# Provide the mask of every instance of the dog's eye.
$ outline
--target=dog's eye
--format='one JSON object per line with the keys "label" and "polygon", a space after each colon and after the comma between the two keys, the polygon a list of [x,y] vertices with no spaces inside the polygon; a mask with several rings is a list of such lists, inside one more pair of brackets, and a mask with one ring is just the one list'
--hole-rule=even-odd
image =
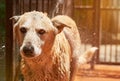
{"label": "dog's eye", "polygon": [[46,31],[42,29],[38,31],[38,34],[42,35],[46,33]]}
{"label": "dog's eye", "polygon": [[20,28],[21,33],[25,33],[24,34],[27,32],[26,28],[22,27],[23,28]]}

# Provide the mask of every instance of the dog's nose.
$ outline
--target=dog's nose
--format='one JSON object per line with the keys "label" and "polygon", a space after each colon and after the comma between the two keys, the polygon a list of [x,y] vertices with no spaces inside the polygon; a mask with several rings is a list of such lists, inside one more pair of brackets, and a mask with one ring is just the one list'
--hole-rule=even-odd
{"label": "dog's nose", "polygon": [[23,47],[23,51],[25,55],[29,57],[34,56],[34,47],[31,45],[27,45]]}

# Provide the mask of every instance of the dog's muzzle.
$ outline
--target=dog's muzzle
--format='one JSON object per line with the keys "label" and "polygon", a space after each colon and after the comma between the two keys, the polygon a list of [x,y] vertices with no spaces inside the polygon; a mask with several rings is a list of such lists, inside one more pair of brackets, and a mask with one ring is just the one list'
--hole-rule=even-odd
{"label": "dog's muzzle", "polygon": [[34,55],[34,47],[31,45],[25,45],[23,48],[23,52],[26,57],[33,57]]}
{"label": "dog's muzzle", "polygon": [[23,51],[26,56],[30,56],[34,53],[34,49],[33,46],[24,46],[23,49]]}
{"label": "dog's muzzle", "polygon": [[32,42],[27,42],[29,43],[24,43],[20,48],[20,52],[22,56],[23,57],[27,58],[36,57],[40,55],[42,51],[41,48],[36,46],[36,45],[30,43]]}

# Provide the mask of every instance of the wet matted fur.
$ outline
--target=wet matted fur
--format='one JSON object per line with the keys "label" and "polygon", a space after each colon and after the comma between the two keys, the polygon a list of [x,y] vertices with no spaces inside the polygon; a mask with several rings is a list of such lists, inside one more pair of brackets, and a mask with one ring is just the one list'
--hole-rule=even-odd
{"label": "wet matted fur", "polygon": [[84,63],[87,62],[87,59],[90,59],[94,53],[96,49],[97,48],[93,48],[87,51],[84,55],[80,55],[80,39],[78,30],[76,24],[70,17],[63,15],[59,15],[51,19],[45,14],[41,12],[35,11],[31,11],[33,12],[27,12],[20,16],[13,16],[12,19],[16,20],[16,23],[14,25],[14,35],[20,47],[20,53],[22,57],[21,68],[22,74],[24,75],[25,81],[74,81],[74,78],[77,71],[77,68],[80,63]]}

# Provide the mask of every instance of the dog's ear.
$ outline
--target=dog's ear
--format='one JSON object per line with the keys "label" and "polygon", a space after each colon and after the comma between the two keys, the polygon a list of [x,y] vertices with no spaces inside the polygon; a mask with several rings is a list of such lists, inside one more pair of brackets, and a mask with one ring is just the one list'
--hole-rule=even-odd
{"label": "dog's ear", "polygon": [[9,19],[12,20],[16,23],[20,18],[20,16],[14,16]]}
{"label": "dog's ear", "polygon": [[21,16],[14,16],[9,19],[14,21],[13,32],[13,36],[14,40],[18,42],[18,44],[20,44],[19,41],[20,43],[19,39],[20,37],[19,36],[18,27],[18,23],[20,22],[18,22]]}
{"label": "dog's ear", "polygon": [[51,20],[54,26],[58,29],[58,33],[62,31],[64,27],[72,28],[72,27],[76,26],[76,22],[75,24],[74,20],[67,16],[63,15],[59,15],[57,16],[56,16],[53,18]]}

